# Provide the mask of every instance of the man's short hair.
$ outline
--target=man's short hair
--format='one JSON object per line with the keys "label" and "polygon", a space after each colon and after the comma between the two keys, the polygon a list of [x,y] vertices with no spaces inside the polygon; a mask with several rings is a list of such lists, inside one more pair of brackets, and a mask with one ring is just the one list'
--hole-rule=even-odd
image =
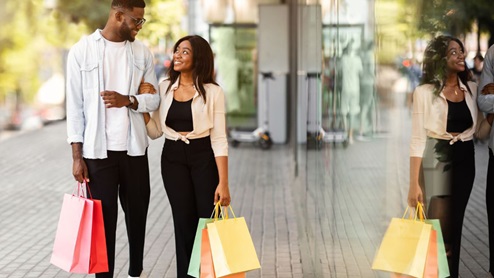
{"label": "man's short hair", "polygon": [[145,4],[144,0],[113,0],[111,6],[113,8],[123,8],[129,10],[133,10],[133,8],[145,8],[146,4]]}
{"label": "man's short hair", "polygon": [[477,53],[475,57],[473,58],[476,59],[477,59],[481,62],[485,61],[484,60],[484,58],[481,53]]}

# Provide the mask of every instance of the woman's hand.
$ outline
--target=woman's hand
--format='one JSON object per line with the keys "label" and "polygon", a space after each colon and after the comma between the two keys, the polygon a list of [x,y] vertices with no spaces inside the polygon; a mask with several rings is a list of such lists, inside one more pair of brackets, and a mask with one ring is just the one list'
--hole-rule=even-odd
{"label": "woman's hand", "polygon": [[421,188],[419,184],[417,183],[411,183],[410,186],[408,196],[408,206],[411,207],[415,208],[416,207],[418,202],[423,203],[423,193]]}
{"label": "woman's hand", "polygon": [[490,94],[494,94],[494,83],[490,83],[486,85],[482,88],[481,94],[485,95]]}
{"label": "woman's hand", "polygon": [[144,81],[144,79],[143,77],[139,86],[138,94],[155,94],[156,92],[156,90],[154,86],[150,83]]}
{"label": "woman's hand", "polygon": [[215,192],[214,199],[214,203],[220,202],[221,206],[229,206],[231,201],[228,184],[224,184],[220,183],[217,187]]}
{"label": "woman's hand", "polygon": [[490,113],[488,115],[487,113],[486,119],[491,126],[492,126],[494,119],[494,114]]}

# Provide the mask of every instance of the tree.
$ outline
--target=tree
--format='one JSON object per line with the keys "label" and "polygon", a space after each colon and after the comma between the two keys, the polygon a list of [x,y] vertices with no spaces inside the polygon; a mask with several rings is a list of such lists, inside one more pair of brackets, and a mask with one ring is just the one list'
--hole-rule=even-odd
{"label": "tree", "polygon": [[419,29],[432,34],[439,32],[445,32],[458,37],[471,31],[474,23],[478,22],[478,40],[481,32],[487,32],[489,35],[489,46],[494,44],[494,16],[491,10],[492,5],[490,0],[474,0],[470,1],[458,0],[421,0],[421,17]]}
{"label": "tree", "polygon": [[185,13],[185,10],[181,0],[153,0],[148,3],[146,10],[146,16],[148,20],[145,27],[143,28],[141,37],[146,39],[152,46],[158,46],[159,44],[164,42],[165,48],[173,45],[175,41],[185,34],[181,27],[181,21]]}
{"label": "tree", "polygon": [[87,0],[83,1],[79,0],[80,1],[57,1],[56,11],[61,15],[60,20],[64,22],[81,23],[85,24],[89,29],[103,28],[105,25],[108,17],[109,9],[111,2],[110,0]]}
{"label": "tree", "polygon": [[[51,74],[53,70],[63,71],[63,53],[83,35],[90,33],[96,28],[103,28],[107,19],[111,1],[86,0],[58,1],[56,7],[45,7],[45,0],[20,1],[16,0],[1,0],[0,5],[0,22],[3,28],[0,34],[0,104],[4,103],[8,95],[18,94],[24,102],[31,102],[41,82]],[[164,39],[173,42],[181,33],[180,25],[184,10],[181,5],[182,0],[147,0],[146,17],[148,21],[140,34],[139,38],[147,40],[151,46],[160,44]]]}
{"label": "tree", "polygon": [[24,99],[29,99],[29,95],[35,88],[38,83],[37,76],[37,72],[39,62],[36,50],[36,36],[38,29],[38,24],[37,20],[39,17],[40,1],[22,1],[8,0],[2,2],[2,11],[5,16],[0,19],[3,27],[0,37],[0,97],[4,98],[9,94],[20,94]]}
{"label": "tree", "polygon": [[[185,12],[183,7],[182,0],[148,0],[146,3],[145,16],[147,20],[144,27],[140,33],[140,38],[144,38],[152,45],[158,45],[162,40],[169,41],[174,41],[179,35],[183,34],[180,25],[182,17]],[[82,23],[92,30],[105,27],[108,16],[109,8],[111,4],[110,0],[101,1],[99,0],[80,0],[78,1],[59,1],[55,11],[60,15],[58,19],[62,22]]]}
{"label": "tree", "polygon": [[487,0],[476,0],[474,1],[467,1],[464,3],[466,7],[466,11],[469,17],[472,21],[476,20],[478,24],[478,28],[479,36],[481,32],[487,32],[489,35],[488,46],[494,45],[494,16],[491,10],[492,8],[492,2]]}

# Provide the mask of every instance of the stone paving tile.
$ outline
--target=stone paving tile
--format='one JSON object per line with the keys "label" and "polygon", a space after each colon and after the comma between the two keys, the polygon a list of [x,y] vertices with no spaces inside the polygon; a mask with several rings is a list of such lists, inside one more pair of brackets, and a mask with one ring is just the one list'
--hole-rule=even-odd
{"label": "stone paving tile", "polygon": [[[71,175],[71,165],[70,148],[65,142],[65,122],[59,122],[39,130],[20,134],[0,142],[0,209],[0,277],[87,277],[79,274],[69,274],[49,264],[63,193],[71,193],[75,184]],[[296,273],[298,278],[302,272],[296,221],[293,210],[291,191],[289,187],[290,176],[287,172],[291,166],[289,158],[281,161],[278,157],[289,157],[290,150],[285,147],[274,147],[269,153],[249,146],[244,148],[232,149],[230,153],[230,181],[233,200],[232,205],[237,216],[245,217],[251,232],[256,249],[264,268],[249,272],[246,277],[292,277],[292,261],[297,267]],[[150,277],[176,277],[174,250],[173,226],[171,212],[161,178],[159,167],[160,156],[163,140],[152,141],[149,152],[152,191],[148,219],[144,267]],[[120,210],[117,232],[116,259],[115,277],[127,277],[128,258],[125,228],[122,211]]]}
{"label": "stone paving tile", "polygon": [[[247,277],[318,277],[388,277],[382,273],[373,271],[369,268],[391,217],[400,217],[405,205],[408,182],[408,148],[409,112],[402,109],[390,109],[382,119],[388,129],[381,131],[380,137],[367,142],[358,142],[346,148],[340,145],[329,145],[320,150],[299,151],[299,175],[294,178],[293,149],[289,146],[275,146],[267,152],[246,144],[230,150],[230,180],[233,208],[237,216],[245,217],[263,268],[247,273]],[[0,277],[87,277],[79,274],[69,274],[49,264],[63,193],[71,193],[75,184],[71,176],[70,148],[65,142],[65,122],[59,122],[36,131],[23,133],[0,142],[0,272]],[[162,140],[152,141],[149,152],[152,192],[148,220],[144,267],[150,277],[176,277],[173,229],[170,209],[161,179],[159,165]],[[487,157],[487,145],[476,144],[477,177],[466,214],[461,259],[461,277],[484,277],[488,263],[487,223],[484,198]],[[127,277],[128,260],[125,225],[120,211],[117,234],[116,277]]]}

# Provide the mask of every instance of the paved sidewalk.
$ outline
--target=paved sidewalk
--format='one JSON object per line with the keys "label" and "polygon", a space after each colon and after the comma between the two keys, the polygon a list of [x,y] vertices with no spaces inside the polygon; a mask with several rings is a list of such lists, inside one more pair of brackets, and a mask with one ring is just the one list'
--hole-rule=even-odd
{"label": "paved sidewalk", "polygon": [[[71,193],[76,184],[71,175],[71,158],[70,147],[65,142],[65,122],[59,122],[36,131],[21,134],[0,142],[0,255],[0,277],[85,277],[81,275],[70,275],[49,264],[55,232],[64,193]],[[237,215],[245,217],[255,242],[255,246],[263,268],[249,273],[247,277],[302,277],[301,257],[298,243],[297,226],[293,210],[293,200],[289,188],[291,175],[287,172],[294,168],[290,165],[290,159],[278,159],[290,157],[287,147],[275,147],[268,152],[247,145],[243,147],[232,150],[230,156],[230,179],[233,209]],[[152,141],[149,152],[152,191],[148,220],[145,253],[145,269],[150,277],[176,277],[174,254],[173,226],[171,212],[161,179],[159,162],[163,140]],[[126,241],[126,232],[121,210],[117,230],[118,239],[116,253],[116,277],[127,277],[128,247]]]}
{"label": "paved sidewalk", "polygon": [[[230,150],[230,180],[233,208],[236,214],[246,217],[263,269],[247,273],[247,277],[279,278],[324,277],[389,277],[384,274],[370,269],[374,255],[391,217],[401,217],[405,206],[408,183],[408,148],[410,124],[410,114],[404,105],[404,94],[393,94],[381,107],[383,128],[372,141],[358,142],[345,148],[340,145],[327,145],[321,150],[303,151],[302,145],[299,154],[298,177],[294,177],[293,150],[288,146],[275,146],[268,152],[247,144]],[[65,141],[65,122],[58,122],[39,130],[16,135],[0,142],[0,277],[86,277],[82,275],[71,275],[49,264],[63,194],[72,192],[75,183],[71,175],[71,150]],[[162,184],[159,167],[162,140],[152,141],[149,151],[152,190],[145,251],[145,270],[151,278],[176,277],[174,254],[173,228],[170,209]],[[466,214],[460,271],[461,277],[485,277],[488,265],[488,250],[487,221],[484,196],[487,159],[487,144],[476,144],[477,176]],[[122,211],[120,213],[117,235],[116,277],[127,277],[128,249]]]}

